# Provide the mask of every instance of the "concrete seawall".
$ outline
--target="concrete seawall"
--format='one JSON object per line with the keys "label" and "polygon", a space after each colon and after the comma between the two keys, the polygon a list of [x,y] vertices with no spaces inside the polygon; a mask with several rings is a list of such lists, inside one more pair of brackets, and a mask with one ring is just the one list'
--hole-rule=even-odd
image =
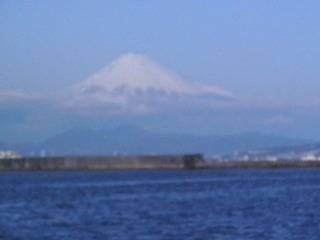
{"label": "concrete seawall", "polygon": [[201,154],[192,154],[190,155],[172,155],[150,156],[119,156],[113,157],[109,156],[103,157],[30,157],[11,159],[0,159],[0,172],[3,171],[84,171],[103,170],[158,169],[230,169],[267,169],[290,168],[320,168],[320,161],[300,161],[296,160],[284,161],[247,161],[213,162],[205,162]]}
{"label": "concrete seawall", "polygon": [[205,165],[202,154],[195,154],[193,155],[173,155],[151,156],[133,156],[101,157],[40,157],[9,159],[0,159],[0,171],[43,171],[84,170],[82,171],[91,170],[110,170],[133,169],[189,169],[200,168]]}

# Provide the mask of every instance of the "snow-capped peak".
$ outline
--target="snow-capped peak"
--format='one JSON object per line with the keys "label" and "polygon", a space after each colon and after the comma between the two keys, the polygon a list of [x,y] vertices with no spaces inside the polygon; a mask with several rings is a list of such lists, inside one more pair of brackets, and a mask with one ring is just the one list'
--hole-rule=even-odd
{"label": "snow-capped peak", "polygon": [[145,56],[140,54],[128,54],[120,57],[95,74],[84,82],[77,85],[76,89],[83,93],[121,95],[135,95],[151,93],[152,94],[160,94],[197,95],[208,94],[226,98],[231,97],[231,94],[224,90],[214,86],[209,86],[191,83],[187,82],[175,73],[161,66],[152,60]]}

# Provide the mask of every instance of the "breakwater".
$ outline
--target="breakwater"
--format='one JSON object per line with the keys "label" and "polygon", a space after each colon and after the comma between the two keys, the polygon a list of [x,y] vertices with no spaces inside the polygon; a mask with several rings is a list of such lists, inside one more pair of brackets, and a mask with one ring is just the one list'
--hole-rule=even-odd
{"label": "breakwater", "polygon": [[261,160],[257,161],[204,161],[202,154],[191,154],[187,155],[168,155],[146,156],[115,156],[93,157],[31,157],[0,159],[0,171],[79,171],[102,170],[150,169],[260,169],[295,168],[320,168],[320,161],[283,160],[277,161],[265,161]]}
{"label": "breakwater", "polygon": [[0,159],[0,171],[59,171],[68,170],[66,171],[80,170],[84,171],[91,170],[112,170],[135,169],[194,169],[203,167],[205,163],[201,154],[193,154],[189,155],[172,155],[150,156],[123,156],[91,157],[28,157],[12,159]]}

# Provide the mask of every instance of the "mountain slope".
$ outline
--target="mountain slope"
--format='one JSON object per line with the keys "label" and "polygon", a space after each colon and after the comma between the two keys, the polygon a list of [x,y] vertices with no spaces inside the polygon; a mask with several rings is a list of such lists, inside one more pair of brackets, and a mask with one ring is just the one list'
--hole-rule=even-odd
{"label": "mountain slope", "polygon": [[128,54],[120,57],[85,81],[77,85],[76,89],[83,93],[113,95],[124,95],[129,96],[142,95],[146,95],[150,94],[155,95],[196,95],[209,94],[227,98],[231,96],[227,91],[215,86],[205,86],[187,81],[175,73],[167,69],[145,56],[138,54]]}
{"label": "mountain slope", "polygon": [[88,115],[92,114],[105,115],[143,115],[173,108],[187,108],[194,105],[204,105],[204,102],[210,106],[214,103],[219,103],[233,100],[234,96],[228,91],[213,85],[206,85],[199,83],[191,82],[164,67],[145,56],[138,54],[128,54],[120,57],[84,81],[72,87],[66,98],[63,102],[60,107],[76,112]]}

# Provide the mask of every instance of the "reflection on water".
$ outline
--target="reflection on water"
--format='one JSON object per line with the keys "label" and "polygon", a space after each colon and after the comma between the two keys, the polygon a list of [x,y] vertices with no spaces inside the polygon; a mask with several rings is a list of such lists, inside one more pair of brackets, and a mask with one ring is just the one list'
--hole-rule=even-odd
{"label": "reflection on water", "polygon": [[0,239],[26,240],[33,239],[77,239],[81,240],[96,239],[135,239],[139,240],[176,239],[317,239],[320,234],[320,171],[316,169],[299,169],[297,170],[230,170],[218,171],[208,170],[186,171],[126,171],[104,172],[86,172],[4,173],[0,174],[1,181],[0,214]]}

